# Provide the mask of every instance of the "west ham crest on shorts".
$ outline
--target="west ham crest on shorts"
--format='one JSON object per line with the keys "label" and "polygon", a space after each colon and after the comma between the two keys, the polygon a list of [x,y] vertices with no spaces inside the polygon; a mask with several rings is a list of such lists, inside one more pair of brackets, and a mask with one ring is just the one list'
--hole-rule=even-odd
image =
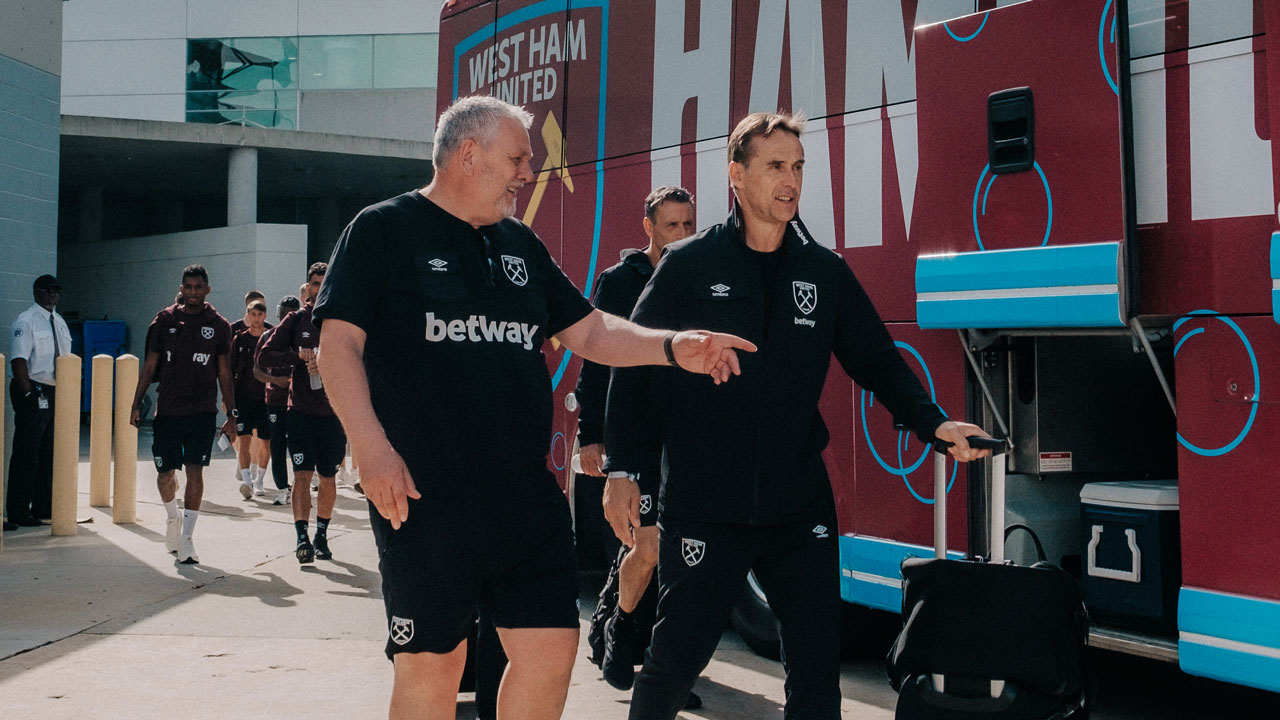
{"label": "west ham crest on shorts", "polygon": [[410,642],[414,634],[414,623],[412,619],[406,619],[392,616],[392,623],[390,629],[390,636],[392,641],[398,645],[402,646]]}
{"label": "west ham crest on shorts", "polygon": [[160,456],[154,456],[154,463],[159,470],[163,465],[163,458]]}
{"label": "west ham crest on shorts", "polygon": [[652,500],[651,495],[645,494],[646,495],[641,495],[639,509],[640,514],[644,515],[649,513],[652,508]]}
{"label": "west ham crest on shorts", "polygon": [[212,340],[215,334],[215,329],[212,327],[205,326],[201,328],[201,334],[204,340]]}
{"label": "west ham crest on shorts", "polygon": [[793,298],[799,310],[806,315],[810,314],[816,307],[817,297],[817,289],[815,284],[799,281],[793,281]]}
{"label": "west ham crest on shorts", "polygon": [[705,552],[705,542],[699,540],[687,538],[682,538],[682,556],[687,565],[691,567],[696,566],[703,559]]}
{"label": "west ham crest on shorts", "polygon": [[506,255],[502,255],[503,267],[505,273],[511,282],[518,286],[525,286],[528,279],[527,272],[524,260],[518,257]]}
{"label": "west ham crest on shorts", "polygon": [[304,461],[305,457],[303,453],[296,453],[292,455],[293,464],[297,465],[301,465]]}

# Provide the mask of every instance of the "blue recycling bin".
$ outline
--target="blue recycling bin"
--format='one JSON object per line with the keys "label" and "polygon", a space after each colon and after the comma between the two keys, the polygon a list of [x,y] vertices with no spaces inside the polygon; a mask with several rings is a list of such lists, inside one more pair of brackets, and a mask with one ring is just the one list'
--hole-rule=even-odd
{"label": "blue recycling bin", "polygon": [[[84,321],[78,338],[73,337],[73,349],[77,344],[82,358],[82,386],[81,390],[82,412],[89,412],[91,403],[92,373],[92,358],[99,354],[105,354],[114,358],[124,354],[126,349],[126,324],[122,321]],[[131,392],[132,388],[125,391]]]}

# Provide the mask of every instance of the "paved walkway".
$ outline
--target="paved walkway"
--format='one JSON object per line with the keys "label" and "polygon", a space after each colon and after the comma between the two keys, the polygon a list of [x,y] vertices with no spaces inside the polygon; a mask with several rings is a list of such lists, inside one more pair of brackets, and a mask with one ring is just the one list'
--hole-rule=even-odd
{"label": "paved walkway", "polygon": [[[88,508],[88,464],[80,463],[79,517],[89,518],[74,537],[52,537],[46,527],[5,533],[0,566],[0,716],[36,718],[223,718],[332,717],[348,719],[385,717],[393,673],[382,653],[385,634],[379,575],[364,499],[349,488],[340,488],[329,540],[336,559],[301,568],[293,557],[294,531],[289,508],[269,505],[271,497],[242,500],[234,476],[234,461],[224,454],[207,469],[205,501],[195,534],[201,565],[179,565],[163,548],[164,519],[144,438],[140,467],[136,525],[112,525],[110,508]],[[699,685],[707,708],[684,718],[781,718],[782,666],[756,657],[729,632]],[[610,689],[582,652],[576,669],[565,718],[624,718],[629,695]],[[865,704],[846,699],[846,716],[872,720],[891,717],[892,691]],[[475,718],[471,694],[460,695],[458,718]],[[584,622],[594,599],[583,592]]]}

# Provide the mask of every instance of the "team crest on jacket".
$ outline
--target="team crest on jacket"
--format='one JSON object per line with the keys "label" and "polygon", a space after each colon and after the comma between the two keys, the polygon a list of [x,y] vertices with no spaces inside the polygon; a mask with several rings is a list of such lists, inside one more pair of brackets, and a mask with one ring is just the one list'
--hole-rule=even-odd
{"label": "team crest on jacket", "polygon": [[410,642],[414,634],[414,624],[412,619],[406,619],[395,616],[392,616],[392,624],[390,630],[390,635],[393,642],[402,646]]}
{"label": "team crest on jacket", "polygon": [[204,340],[212,340],[215,334],[215,330],[213,327],[205,326],[201,328],[201,334]]}
{"label": "team crest on jacket", "polygon": [[502,255],[503,267],[505,273],[511,282],[518,286],[525,286],[527,282],[528,278],[527,272],[524,260],[518,257],[506,255]]}
{"label": "team crest on jacket", "polygon": [[688,566],[693,567],[700,563],[705,554],[705,542],[699,540],[687,538],[682,538],[682,555],[684,560]]}
{"label": "team crest on jacket", "polygon": [[652,510],[652,500],[651,495],[646,494],[641,496],[640,499],[639,511],[641,515],[647,514]]}
{"label": "team crest on jacket", "polygon": [[793,281],[793,298],[799,310],[806,315],[810,314],[816,307],[817,297],[817,290],[816,285],[807,282],[797,281]]}

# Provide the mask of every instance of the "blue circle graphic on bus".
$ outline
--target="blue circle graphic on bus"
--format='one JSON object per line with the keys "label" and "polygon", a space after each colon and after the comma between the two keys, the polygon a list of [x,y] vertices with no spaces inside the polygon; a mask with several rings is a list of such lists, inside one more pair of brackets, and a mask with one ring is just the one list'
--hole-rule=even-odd
{"label": "blue circle graphic on bus", "polygon": [[[975,187],[972,209],[972,216],[974,235],[980,250],[985,250],[978,223],[979,214],[985,217],[987,200],[991,187],[998,175],[991,173],[989,180],[990,166],[989,162],[983,169]],[[1038,162],[1033,160],[1033,169],[1038,173],[1044,188],[1047,206],[1047,219],[1042,241],[1040,247],[1046,246],[1050,236],[1053,219],[1053,207],[1051,191],[1045,174]],[[979,198],[981,194],[981,213],[979,213]],[[986,180],[985,190],[983,186]]]}
{"label": "blue circle graphic on bus", "polygon": [[[919,501],[926,504],[933,504],[934,499],[923,497],[913,488],[908,480],[908,476],[922,465],[931,451],[931,445],[926,445],[921,455],[908,467],[905,463],[903,454],[910,436],[909,431],[899,430],[896,443],[897,467],[890,466],[879,453],[870,435],[868,416],[868,407],[874,407],[874,394],[862,389],[860,396],[860,411],[865,439],[873,457],[884,470],[892,475],[901,477],[909,492]],[[928,365],[917,350],[906,342],[894,341],[895,345],[911,354],[920,364],[924,372],[930,395],[930,399],[936,403],[936,391]],[[949,492],[956,479],[958,464],[953,464],[952,474],[945,491]]]}
{"label": "blue circle graphic on bus", "polygon": [[[1201,448],[1186,440],[1179,431],[1176,439],[1184,447],[1190,451],[1205,457],[1216,457],[1227,454],[1236,448],[1248,434],[1255,420],[1260,400],[1260,376],[1257,358],[1253,348],[1246,335],[1236,322],[1230,318],[1218,314],[1210,310],[1197,310],[1188,314],[1174,323],[1171,330],[1176,333],[1180,327],[1195,317],[1207,317],[1220,321],[1232,329],[1239,338],[1249,356],[1253,378],[1254,391],[1248,418],[1242,430],[1232,441],[1218,448]],[[1194,336],[1205,332],[1204,328],[1197,328],[1190,331],[1176,343],[1174,351],[1175,357],[1185,342]]]}
{"label": "blue circle graphic on bus", "polygon": [[990,16],[989,12],[984,15],[982,22],[976,31],[975,31],[970,35],[963,37],[958,36],[949,26],[946,22],[943,23],[943,27],[952,38],[959,42],[967,42],[977,37],[984,28]]}
{"label": "blue circle graphic on bus", "polygon": [[1117,18],[1117,13],[1112,13],[1108,38],[1108,25],[1107,21],[1108,13],[1114,4],[1114,0],[1107,0],[1103,10],[1099,25],[1098,38],[1098,45],[1099,57],[1102,71],[1109,85],[1115,94],[1119,95],[1118,83],[1113,78],[1111,69],[1107,60],[1107,50],[1108,46],[1114,47],[1116,42]]}
{"label": "blue circle graphic on bus", "polygon": [[557,444],[563,448],[567,448],[567,444],[565,436],[563,432],[556,432],[553,436],[551,444],[550,453],[553,466],[558,471],[564,470],[566,463],[559,458],[561,457],[557,452]]}

